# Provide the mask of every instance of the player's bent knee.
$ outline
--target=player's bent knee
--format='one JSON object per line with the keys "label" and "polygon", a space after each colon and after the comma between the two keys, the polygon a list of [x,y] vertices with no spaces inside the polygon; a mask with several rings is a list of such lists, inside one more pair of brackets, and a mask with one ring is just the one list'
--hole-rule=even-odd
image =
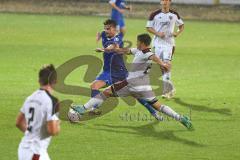
{"label": "player's bent knee", "polygon": [[103,93],[106,97],[110,97],[112,94],[111,88],[108,88],[104,90]]}
{"label": "player's bent knee", "polygon": [[95,89],[95,84],[93,82],[90,86],[91,89]]}
{"label": "player's bent knee", "polygon": [[94,90],[98,90],[104,86],[103,84],[97,82],[93,82],[90,86],[91,89]]}

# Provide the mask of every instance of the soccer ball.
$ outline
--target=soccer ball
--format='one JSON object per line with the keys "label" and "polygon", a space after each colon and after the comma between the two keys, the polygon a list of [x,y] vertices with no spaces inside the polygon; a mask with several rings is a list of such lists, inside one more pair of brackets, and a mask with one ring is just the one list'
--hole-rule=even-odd
{"label": "soccer ball", "polygon": [[81,115],[75,111],[71,108],[70,108],[67,116],[68,116],[69,121],[73,123],[76,123],[80,121]]}

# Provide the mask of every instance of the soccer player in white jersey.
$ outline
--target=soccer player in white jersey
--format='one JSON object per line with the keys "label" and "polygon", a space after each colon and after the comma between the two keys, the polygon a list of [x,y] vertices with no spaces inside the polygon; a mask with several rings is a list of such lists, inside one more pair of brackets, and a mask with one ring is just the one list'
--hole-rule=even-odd
{"label": "soccer player in white jersey", "polygon": [[59,109],[58,99],[52,95],[53,89],[52,89],[56,82],[57,78],[57,74],[55,69],[53,65],[45,65],[39,72],[39,77],[40,89],[36,90],[34,93],[27,97],[17,117],[16,122],[16,126],[25,134],[21,141],[19,145],[18,152],[18,160],[50,160],[47,151],[48,145],[50,144],[51,136],[57,135],[60,131],[60,121],[58,117],[58,113]]}
{"label": "soccer player in white jersey", "polygon": [[[165,62],[171,62],[175,49],[175,38],[177,37],[183,32],[184,28],[184,24],[178,13],[170,9],[171,1],[172,0],[161,0],[161,9],[155,10],[157,11],[152,12],[147,23],[146,27],[148,31],[149,32],[153,34],[154,34],[153,42],[153,46],[155,54]],[[173,84],[171,80],[171,72],[170,70],[166,72],[164,71],[162,72],[163,88],[162,97],[167,98],[172,98],[174,95],[176,90],[175,89]],[[175,26],[177,25],[178,29],[175,33]]]}
{"label": "soccer player in white jersey", "polygon": [[151,42],[151,37],[147,34],[142,34],[137,36],[137,48],[128,49],[128,48],[101,49],[97,49],[100,51],[109,52],[113,51],[119,54],[129,54],[134,56],[134,57],[128,77],[124,80],[120,82],[115,83],[106,89],[101,93],[90,99],[86,104],[82,105],[75,105],[71,107],[80,114],[82,114],[96,105],[99,107],[107,98],[112,97],[118,97],[132,96],[137,99],[139,98],[144,99],[150,104],[158,111],[163,113],[173,118],[181,123],[189,129],[192,129],[192,124],[189,118],[181,115],[177,113],[169,107],[165,105],[160,104],[155,95],[150,84],[149,73],[153,61],[158,64],[166,71],[167,71],[169,67],[168,63],[165,63],[154,54],[150,50],[149,46]]}

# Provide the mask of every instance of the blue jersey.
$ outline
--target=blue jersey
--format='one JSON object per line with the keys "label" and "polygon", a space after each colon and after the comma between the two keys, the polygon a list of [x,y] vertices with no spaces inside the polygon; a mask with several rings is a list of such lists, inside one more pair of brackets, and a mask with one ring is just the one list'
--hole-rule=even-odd
{"label": "blue jersey", "polygon": [[[106,72],[110,74],[112,79],[114,79],[120,77],[125,77],[122,79],[126,78],[127,74],[128,73],[124,62],[123,55],[115,53],[103,53],[104,64],[103,68],[103,72]],[[115,36],[111,38],[108,38],[106,35],[105,31],[103,31],[101,35],[102,40],[102,44],[104,48],[105,48],[112,44],[117,44],[121,48],[123,47],[123,43],[122,38],[123,40],[123,35],[124,34],[120,33]]]}

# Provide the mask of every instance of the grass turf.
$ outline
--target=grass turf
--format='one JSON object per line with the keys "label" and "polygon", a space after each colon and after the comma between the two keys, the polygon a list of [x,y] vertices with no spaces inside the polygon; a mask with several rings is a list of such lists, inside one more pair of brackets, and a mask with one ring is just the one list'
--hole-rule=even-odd
{"label": "grass turf", "polygon": [[[120,119],[126,113],[130,115],[147,114],[146,110],[138,104],[130,107],[121,100],[117,108],[102,117],[90,120],[78,125],[72,125],[66,121],[62,121],[61,128],[61,134],[57,137],[53,138],[49,150],[50,157],[54,160],[83,159],[117,159],[121,160],[128,159],[215,159],[240,159],[239,151],[240,143],[239,130],[240,104],[239,100],[240,72],[240,52],[239,23],[207,22],[187,21],[185,31],[177,41],[177,48],[173,63],[173,77],[177,90],[176,98],[170,101],[159,99],[164,103],[170,106],[180,113],[188,114],[191,107],[191,115],[196,131],[190,132],[173,120],[160,123],[153,120],[144,121]],[[94,53],[93,49],[100,45],[95,43],[95,32],[102,29],[102,24],[104,17],[64,16],[0,14],[0,80],[1,88],[0,95],[1,99],[0,104],[1,125],[0,136],[0,154],[2,160],[17,160],[17,148],[23,134],[15,128],[15,118],[25,98],[38,88],[37,79],[37,73],[42,64],[52,63],[58,66],[72,58],[81,55],[92,55],[101,58],[101,55]],[[135,38],[138,33],[146,32],[144,28],[146,21],[137,19],[126,20],[128,31],[125,39],[135,42]],[[74,70],[65,83],[88,87],[89,83],[84,83],[81,76],[85,73],[85,67]],[[60,100],[69,99],[83,103],[87,101],[88,97],[56,93]]]}

